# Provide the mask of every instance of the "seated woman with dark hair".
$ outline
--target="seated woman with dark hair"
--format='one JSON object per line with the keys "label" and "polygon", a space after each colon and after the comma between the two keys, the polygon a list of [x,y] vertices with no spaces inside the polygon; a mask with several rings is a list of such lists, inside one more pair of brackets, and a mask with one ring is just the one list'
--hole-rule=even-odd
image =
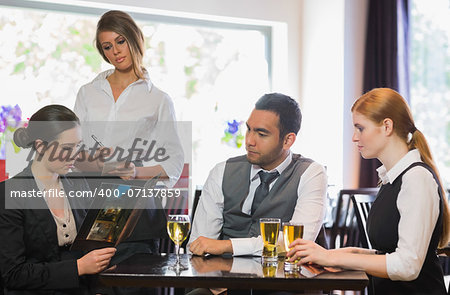
{"label": "seated woman with dark hair", "polygon": [[14,141],[18,147],[30,148],[35,157],[24,170],[9,180],[0,184],[0,238],[1,242],[0,253],[0,268],[5,294],[89,294],[88,286],[83,275],[99,273],[106,268],[115,252],[115,248],[105,248],[91,251],[84,256],[68,251],[86,214],[87,204],[80,203],[86,201],[71,197],[75,191],[90,190],[83,178],[70,178],[65,175],[73,168],[81,143],[81,131],[78,118],[70,109],[60,105],[50,105],[40,109],[31,117],[27,127],[18,129],[14,134]]}

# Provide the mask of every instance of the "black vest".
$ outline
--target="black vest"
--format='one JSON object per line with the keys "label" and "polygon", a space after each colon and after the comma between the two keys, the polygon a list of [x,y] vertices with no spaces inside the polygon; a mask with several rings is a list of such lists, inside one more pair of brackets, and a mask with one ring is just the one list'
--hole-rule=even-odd
{"label": "black vest", "polygon": [[222,189],[224,196],[223,225],[221,239],[255,237],[260,235],[259,218],[267,217],[280,218],[282,222],[289,221],[292,217],[298,198],[298,186],[302,175],[313,161],[296,154],[292,154],[292,161],[276,180],[268,194],[256,210],[253,215],[248,215],[242,212],[242,207],[249,192],[250,182],[250,173],[251,165],[245,156],[241,156],[229,159],[226,164],[222,184]]}
{"label": "black vest", "polygon": [[[403,175],[409,170],[416,166],[421,166],[429,170],[433,175],[437,183],[439,183],[432,169],[422,162],[417,162],[412,164],[406,169],[394,180],[392,184],[388,183],[382,186],[379,191],[376,199],[369,213],[367,223],[369,239],[374,249],[388,253],[395,252],[398,241],[398,224],[400,219],[400,215],[397,206],[397,199],[401,188]],[[439,188],[440,204],[440,212],[429,245],[425,260],[419,275],[414,281],[393,281],[389,279],[374,277],[371,278],[371,286],[374,290],[374,294],[446,294],[443,278],[443,273],[436,252],[443,226],[442,199],[442,194]]]}

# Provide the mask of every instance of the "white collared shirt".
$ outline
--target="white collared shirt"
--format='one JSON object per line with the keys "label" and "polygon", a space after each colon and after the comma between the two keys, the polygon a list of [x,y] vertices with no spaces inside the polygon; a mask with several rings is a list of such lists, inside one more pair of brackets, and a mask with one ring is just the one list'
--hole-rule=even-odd
{"label": "white collared shirt", "polygon": [[[400,218],[398,226],[398,235],[399,239],[395,252],[386,255],[386,264],[388,276],[392,280],[414,280],[420,273],[439,214],[439,201],[438,186],[431,173],[425,167],[417,166],[412,168],[403,175],[402,180],[402,184],[396,203],[400,214]],[[376,169],[383,184],[391,183],[408,167],[413,163],[421,161],[419,150],[415,149],[410,151],[388,171],[382,166]]]}
{"label": "white collared shirt", "polygon": [[259,175],[259,171],[269,172],[273,172],[277,171],[279,174],[276,179],[269,184],[269,190],[272,188],[278,178],[284,170],[288,167],[292,160],[292,155],[291,151],[283,162],[273,169],[269,171],[263,169],[257,165],[251,165],[250,176],[251,181],[250,184],[249,193],[244,203],[242,208],[242,212],[248,215],[251,215],[251,208],[253,201],[255,192],[257,188],[261,183]]}
{"label": "white collared shirt", "polygon": [[[184,154],[178,135],[174,107],[171,98],[165,93],[153,85],[146,71],[144,79],[140,79],[130,84],[120,95],[115,102],[111,87],[106,78],[113,73],[114,68],[101,73],[91,82],[81,87],[78,93],[74,109],[82,124],[83,130],[83,139],[88,148],[94,146],[94,142],[90,135],[95,135],[102,144],[107,147],[120,147],[126,150],[130,148],[135,138],[141,138],[145,140],[156,140],[156,146],[153,150],[152,156],[158,146],[166,149],[166,155],[171,156],[168,160],[161,162],[152,161],[144,162],[144,166],[161,165],[171,180],[165,184],[169,186],[175,184],[181,174],[184,163]],[[137,147],[146,150],[150,150],[150,144],[140,141]]]}
{"label": "white collared shirt", "polygon": [[[324,167],[313,161],[310,166],[304,172],[300,180],[297,192],[298,198],[291,221],[302,223],[305,227],[304,234],[304,239],[315,240],[319,232],[322,225],[326,209],[325,205],[327,185],[327,177]],[[192,228],[189,244],[199,237],[202,236],[213,239],[218,239],[221,233],[223,222],[224,197],[222,189],[222,183],[226,162],[221,162],[212,169],[205,183],[195,215]],[[261,236],[250,238],[236,238],[230,239],[233,249],[233,255],[237,256],[242,255],[253,255],[260,256],[262,251],[263,245]],[[260,183],[257,173],[262,170],[259,166],[253,165],[250,171],[250,176],[251,182],[248,195],[243,205],[242,212],[249,214],[255,191]],[[276,170],[281,174],[292,161],[292,153],[290,152],[286,159],[271,172]],[[269,189],[271,189],[277,180],[277,179],[270,184]]]}

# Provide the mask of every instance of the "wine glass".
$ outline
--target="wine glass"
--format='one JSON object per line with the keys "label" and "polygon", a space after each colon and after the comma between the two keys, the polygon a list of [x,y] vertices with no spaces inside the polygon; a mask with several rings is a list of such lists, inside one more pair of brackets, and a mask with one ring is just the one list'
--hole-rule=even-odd
{"label": "wine glass", "polygon": [[176,261],[175,265],[169,267],[169,269],[179,271],[188,269],[187,267],[182,265],[180,261],[179,250],[181,245],[188,235],[190,230],[190,217],[187,215],[168,215],[167,228],[168,234],[170,238],[174,243],[176,248]]}

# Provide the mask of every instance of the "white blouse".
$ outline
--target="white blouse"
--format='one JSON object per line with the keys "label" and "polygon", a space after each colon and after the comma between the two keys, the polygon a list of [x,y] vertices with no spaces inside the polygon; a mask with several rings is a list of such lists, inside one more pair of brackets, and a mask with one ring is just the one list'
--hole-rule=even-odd
{"label": "white blouse", "polygon": [[[50,208],[49,209],[53,217],[56,224],[57,232],[58,245],[63,246],[72,244],[76,237],[77,233],[76,225],[74,217],[71,208],[70,204],[65,193],[63,195],[64,201],[64,216],[60,217],[56,216]],[[43,192],[43,196],[46,190],[44,184],[35,177],[35,180],[39,190]],[[61,191],[64,192],[64,188],[60,180],[59,185]],[[48,205],[48,199],[44,198],[47,203]]]}
{"label": "white blouse", "polygon": [[[161,165],[169,177],[169,181],[165,183],[170,187],[174,185],[181,174],[184,163],[184,154],[178,134],[174,106],[171,98],[165,93],[153,85],[146,71],[144,79],[140,79],[130,84],[120,95],[115,102],[111,87],[106,78],[113,73],[114,68],[101,73],[91,82],[81,87],[78,93],[74,109],[82,124],[84,142],[88,148],[94,146],[93,134],[105,147],[119,147],[125,150],[124,156],[128,154],[127,149],[131,148],[136,138],[140,139],[135,147],[144,150],[143,157],[151,148],[151,142],[155,139],[155,145],[150,156],[154,156],[157,147],[165,148],[165,155],[170,158],[161,162],[152,159],[144,162],[144,166]],[[133,155],[133,160],[138,156],[136,151]]]}
{"label": "white blouse", "polygon": [[[438,192],[438,186],[431,173],[425,168],[420,166],[416,166],[405,173],[402,178],[402,185],[397,200],[397,207],[400,214],[400,218],[398,226],[398,233],[399,239],[395,252],[386,255],[386,262],[388,275],[391,280],[401,280],[408,281],[417,278],[424,262],[431,238],[434,229],[439,215],[439,204],[440,200]],[[415,149],[409,152],[397,163],[388,172],[384,166],[382,166],[376,169],[383,184],[391,183],[408,167],[415,162],[422,162],[419,151]]]}

